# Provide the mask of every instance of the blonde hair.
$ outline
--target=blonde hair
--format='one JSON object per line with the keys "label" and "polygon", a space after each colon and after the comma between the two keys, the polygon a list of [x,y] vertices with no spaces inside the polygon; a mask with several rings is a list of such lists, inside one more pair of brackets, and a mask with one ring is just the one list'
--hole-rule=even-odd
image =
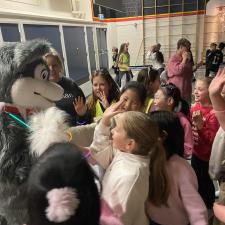
{"label": "blonde hair", "polygon": [[167,204],[168,197],[170,192],[168,177],[165,166],[167,161],[165,152],[164,148],[159,140],[159,130],[157,124],[147,115],[141,112],[128,111],[122,114],[122,120],[123,127],[128,137],[134,139],[138,146],[138,150],[134,154],[142,155],[145,156],[150,155],[150,167],[149,165],[150,172],[149,183],[150,181],[149,188],[149,195],[148,197],[151,202],[157,206],[159,206],[163,204]]}
{"label": "blonde hair", "polygon": [[56,59],[58,66],[59,64],[60,70],[60,77],[62,77],[64,73],[64,69],[63,64],[58,52],[53,48],[50,48],[50,51],[44,55],[44,58],[46,61],[47,57],[53,57]]}
{"label": "blonde hair", "polygon": [[201,81],[205,83],[207,86],[208,88],[210,86],[212,79],[208,77],[202,77],[204,78],[199,78],[195,81],[198,82],[196,81]]}

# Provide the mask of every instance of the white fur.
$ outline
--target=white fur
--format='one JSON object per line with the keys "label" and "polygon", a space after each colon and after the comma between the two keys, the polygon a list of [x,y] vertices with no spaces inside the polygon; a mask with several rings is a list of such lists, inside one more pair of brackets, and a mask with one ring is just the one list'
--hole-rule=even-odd
{"label": "white fur", "polygon": [[69,187],[66,187],[62,188],[56,188],[51,190],[47,193],[47,197],[49,205],[46,209],[46,216],[48,220],[52,222],[59,223],[67,221],[71,216],[75,215],[75,214],[80,202],[77,195],[76,189],[74,189]]}
{"label": "white fur", "polygon": [[52,107],[44,111],[43,111],[33,115],[29,123],[31,127],[31,133],[29,136],[30,145],[31,149],[31,153],[37,155],[35,156],[39,156],[52,144],[58,142],[67,142],[68,140],[68,136],[66,132],[67,131],[69,127],[66,122],[65,122],[68,115],[63,111],[56,108],[57,107]]}
{"label": "white fur", "polygon": [[[56,105],[55,104],[54,102],[60,100],[63,96],[64,91],[60,86],[55,83],[45,80],[41,80],[29,77],[25,77],[27,78],[21,78],[16,80],[12,87],[11,92],[12,99],[13,103],[24,107],[38,107],[42,109],[45,109]],[[39,95],[35,94],[34,93],[34,92],[39,93]]]}

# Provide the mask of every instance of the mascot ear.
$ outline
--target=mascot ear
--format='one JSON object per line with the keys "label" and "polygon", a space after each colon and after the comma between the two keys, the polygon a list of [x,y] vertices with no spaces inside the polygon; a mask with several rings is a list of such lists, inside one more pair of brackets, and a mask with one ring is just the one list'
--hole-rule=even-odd
{"label": "mascot ear", "polygon": [[18,43],[15,48],[14,51],[14,59],[13,59],[15,67],[17,68],[17,71],[21,71],[29,64],[36,60],[41,58],[44,55],[49,52],[51,45],[48,41],[41,39],[35,39],[35,40],[24,42]]}

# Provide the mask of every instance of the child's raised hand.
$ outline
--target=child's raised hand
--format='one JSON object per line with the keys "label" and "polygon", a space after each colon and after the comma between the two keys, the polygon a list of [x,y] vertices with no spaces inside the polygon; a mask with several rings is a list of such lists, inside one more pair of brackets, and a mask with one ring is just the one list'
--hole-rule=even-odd
{"label": "child's raised hand", "polygon": [[83,97],[79,96],[76,98],[75,99],[73,103],[74,107],[74,108],[77,113],[79,116],[83,116],[86,112],[87,111],[87,107],[85,103],[84,104],[84,100]]}
{"label": "child's raised hand", "polygon": [[121,109],[124,107],[122,107],[125,102],[124,100],[121,100],[116,103],[108,107],[105,111],[103,115],[102,122],[105,126],[109,126],[110,124],[110,119],[117,114],[124,112],[125,111]]}
{"label": "child's raised hand", "polygon": [[204,124],[204,121],[202,113],[200,110],[196,110],[198,111],[194,111],[192,115],[192,119],[194,124],[198,130],[201,130]]}
{"label": "child's raised hand", "polygon": [[101,91],[97,93],[97,95],[101,103],[104,108],[105,109],[109,107],[109,103],[106,96],[104,91]]}
{"label": "child's raised hand", "polygon": [[220,69],[215,77],[212,81],[209,87],[209,91],[210,97],[216,96],[219,95],[220,97],[224,84],[225,86],[225,67],[222,71],[222,69]]}

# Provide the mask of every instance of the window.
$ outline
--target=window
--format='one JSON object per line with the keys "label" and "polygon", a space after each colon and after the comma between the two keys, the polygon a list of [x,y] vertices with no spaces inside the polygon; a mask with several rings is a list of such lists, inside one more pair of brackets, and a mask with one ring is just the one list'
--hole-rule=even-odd
{"label": "window", "polygon": [[155,7],[153,8],[145,8],[144,11],[144,15],[155,15]]}
{"label": "window", "polygon": [[182,12],[182,5],[170,5],[170,13]]}
{"label": "window", "polygon": [[159,14],[163,14],[168,13],[169,7],[168,6],[164,6],[162,7],[157,7],[156,9],[156,13]]}
{"label": "window", "polygon": [[184,4],[183,10],[184,12],[195,11],[197,10],[197,2],[190,4]]}
{"label": "window", "polygon": [[169,5],[169,1],[167,0],[156,0],[156,5],[159,6],[168,6]]}
{"label": "window", "polygon": [[155,7],[155,0],[144,0],[144,7]]}
{"label": "window", "polygon": [[178,4],[182,4],[182,0],[170,0],[170,5]]}
{"label": "window", "polygon": [[87,60],[87,55],[86,51],[85,38],[84,27],[64,26],[63,25],[63,30],[67,59],[69,74],[70,77],[75,80],[77,84],[80,84],[86,82],[89,78],[89,74]]}
{"label": "window", "polygon": [[2,33],[3,41],[8,42],[20,42],[20,35],[19,31],[18,26],[17,24],[0,24],[1,31]]}
{"label": "window", "polygon": [[43,38],[47,40],[52,43],[53,46],[61,56],[61,59],[63,59],[61,43],[60,36],[59,28],[58,26],[48,25],[41,25],[25,24],[24,27],[25,36],[27,40],[29,40],[37,38]]}

